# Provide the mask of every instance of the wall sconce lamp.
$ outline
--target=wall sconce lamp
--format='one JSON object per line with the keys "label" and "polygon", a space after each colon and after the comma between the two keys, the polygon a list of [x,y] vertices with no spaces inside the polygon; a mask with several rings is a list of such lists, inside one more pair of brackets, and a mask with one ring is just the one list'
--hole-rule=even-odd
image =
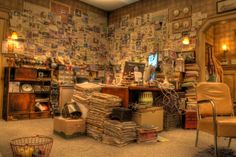
{"label": "wall sconce lamp", "polygon": [[184,36],[183,40],[182,41],[183,45],[189,45],[190,44],[190,40],[188,36]]}
{"label": "wall sconce lamp", "polygon": [[16,40],[18,39],[18,35],[14,30],[11,35],[11,39]]}
{"label": "wall sconce lamp", "polygon": [[14,50],[17,46],[18,48],[18,41],[17,43],[18,35],[14,30],[11,35],[9,37],[7,42],[8,48],[8,52],[14,52]]}
{"label": "wall sconce lamp", "polygon": [[228,50],[228,46],[225,44],[222,45],[223,55],[222,62],[227,62],[227,57],[226,57]]}

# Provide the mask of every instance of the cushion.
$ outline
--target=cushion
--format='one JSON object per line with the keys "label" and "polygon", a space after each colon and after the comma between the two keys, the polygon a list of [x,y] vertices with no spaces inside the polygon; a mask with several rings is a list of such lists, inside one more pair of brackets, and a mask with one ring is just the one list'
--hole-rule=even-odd
{"label": "cushion", "polygon": [[[226,117],[217,117],[217,126],[218,136],[225,137],[236,137],[236,117],[228,117],[224,116]],[[214,134],[213,127],[213,118],[211,117],[206,117],[208,118],[203,118],[199,120],[198,121],[198,126],[199,130],[212,134]]]}

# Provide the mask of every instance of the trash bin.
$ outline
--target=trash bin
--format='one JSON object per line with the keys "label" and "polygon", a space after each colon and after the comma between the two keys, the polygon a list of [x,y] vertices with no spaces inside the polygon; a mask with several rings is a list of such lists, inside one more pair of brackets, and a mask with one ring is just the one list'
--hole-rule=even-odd
{"label": "trash bin", "polygon": [[50,137],[45,136],[41,135],[36,135],[38,136],[24,137],[23,137],[11,140],[10,143],[13,154],[13,157],[49,157],[50,152],[53,144],[53,139]]}

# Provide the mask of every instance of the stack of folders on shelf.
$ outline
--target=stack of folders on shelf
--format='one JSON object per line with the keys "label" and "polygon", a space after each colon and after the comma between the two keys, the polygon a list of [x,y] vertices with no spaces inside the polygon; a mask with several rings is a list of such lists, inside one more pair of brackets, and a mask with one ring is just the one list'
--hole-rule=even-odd
{"label": "stack of folders on shelf", "polygon": [[100,141],[102,140],[102,136],[104,129],[104,121],[109,118],[110,114],[112,113],[112,109],[116,108],[121,106],[121,100],[119,97],[108,94],[100,93],[93,93],[90,100],[89,109],[87,118],[86,123],[87,121],[87,134],[97,140]]}
{"label": "stack of folders on shelf", "polygon": [[187,98],[187,105],[186,107],[187,109],[196,110],[196,102],[197,104],[196,97],[196,90],[195,88],[197,84],[199,76],[199,70],[200,70],[199,66],[195,63],[193,64],[186,64],[185,67],[185,74],[184,81],[182,85],[182,87],[185,87],[186,89],[185,97]]}

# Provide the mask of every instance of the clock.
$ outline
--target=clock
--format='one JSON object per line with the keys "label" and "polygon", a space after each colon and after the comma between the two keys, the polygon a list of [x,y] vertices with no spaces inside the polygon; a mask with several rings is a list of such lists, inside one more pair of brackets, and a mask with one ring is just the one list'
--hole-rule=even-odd
{"label": "clock", "polygon": [[21,88],[22,92],[32,92],[33,90],[33,88],[31,84],[29,84],[25,83],[27,84],[22,84]]}

